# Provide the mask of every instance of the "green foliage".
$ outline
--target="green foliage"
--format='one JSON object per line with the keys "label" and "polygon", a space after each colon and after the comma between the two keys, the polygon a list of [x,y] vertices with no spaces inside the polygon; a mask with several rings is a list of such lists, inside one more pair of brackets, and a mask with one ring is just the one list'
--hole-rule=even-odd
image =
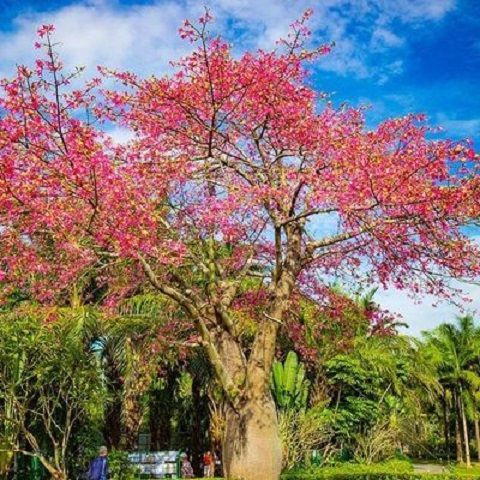
{"label": "green foliage", "polygon": [[112,450],[109,455],[109,460],[110,480],[138,480],[138,474],[137,470],[128,460],[127,453],[119,450]]}
{"label": "green foliage", "polygon": [[[329,390],[331,401],[325,413],[342,447],[350,450],[354,456],[363,461],[370,462],[389,459],[400,445],[407,445],[413,448],[425,440],[426,430],[423,425],[426,418],[422,413],[429,406],[425,401],[435,398],[439,385],[430,361],[422,357],[417,343],[411,339],[397,335],[377,337],[373,336],[356,338],[352,352],[338,354],[325,363],[324,373]],[[411,429],[415,424],[415,432]]]}
{"label": "green foliage", "polygon": [[473,318],[467,315],[463,317],[459,317],[457,325],[446,323],[441,325],[431,332],[425,332],[426,345],[428,353],[436,365],[441,383],[448,388],[452,389],[456,389],[461,386],[472,393],[478,391],[480,387],[480,377],[478,369],[472,368],[478,364],[480,356],[480,329],[475,326]]}
{"label": "green foliage", "polygon": [[273,395],[277,405],[281,409],[305,409],[307,403],[308,393],[310,383],[305,377],[305,366],[299,361],[296,352],[290,351],[287,355],[286,359],[284,363],[277,361],[274,362],[272,372],[272,387]]}
{"label": "green foliage", "polygon": [[104,445],[105,443],[101,429],[103,422],[96,421],[85,417],[79,426],[78,424],[69,447],[68,457],[69,463],[69,472],[74,479],[79,478],[88,470],[90,460],[96,457],[98,453],[98,449],[100,445]]}
{"label": "green foliage", "polygon": [[[67,470],[67,453],[72,443],[72,438],[78,427],[89,422],[93,425],[101,422],[106,398],[99,362],[90,348],[90,341],[85,327],[91,320],[89,310],[80,309],[57,309],[43,310],[34,306],[27,306],[2,314],[0,321],[0,400],[1,432],[3,443],[9,445],[12,450],[17,447],[20,439],[24,438],[21,448],[38,458],[46,468],[64,474]],[[55,322],[46,323],[47,315],[55,316]]]}
{"label": "green foliage", "polygon": [[480,464],[475,464],[477,465],[474,465],[470,468],[468,468],[464,465],[456,465],[451,467],[450,472],[452,474],[456,476],[457,477],[475,477],[480,478]]}
{"label": "green foliage", "polygon": [[316,478],[353,478],[366,476],[380,478],[385,476],[398,478],[397,475],[409,475],[413,473],[413,468],[410,462],[402,460],[390,460],[390,461],[368,465],[357,463],[340,463],[336,465],[323,467],[320,468],[316,467],[288,472],[281,477],[285,480],[312,480]]}
{"label": "green foliage", "polygon": [[[443,423],[445,431],[445,448],[448,452],[448,431],[452,429],[450,424],[454,421],[461,425],[478,419],[480,407],[480,329],[475,325],[473,317],[468,315],[457,318],[456,324],[444,323],[432,331],[424,334],[425,341],[424,346],[425,355],[430,357],[442,388],[441,403],[443,410]],[[468,429],[462,429],[464,457],[469,463],[469,434]],[[463,451],[460,446],[457,450],[457,457]],[[480,449],[478,442],[476,450]]]}
{"label": "green foliage", "polygon": [[[422,473],[398,474],[389,472],[381,473],[340,473],[326,474],[319,472],[317,473],[304,473],[286,474],[281,476],[281,480],[454,480],[460,477],[451,474],[426,474]],[[480,477],[474,476],[465,477],[471,480],[476,479]]]}
{"label": "green foliage", "polygon": [[[20,301],[12,311],[0,311],[0,449],[0,476],[8,469],[14,446],[33,451],[25,436],[24,427],[37,439],[41,451],[53,458],[55,453],[50,436],[62,441],[62,431],[48,432],[39,413],[48,410],[62,429],[68,423],[66,412],[71,406],[76,413],[65,450],[59,457],[72,478],[85,471],[85,462],[94,456],[99,445],[107,442],[109,425],[121,425],[124,436],[125,419],[130,415],[134,442],[139,424],[143,432],[152,432],[152,448],[191,449],[192,460],[197,462],[204,450],[220,447],[224,423],[223,401],[202,348],[189,341],[187,350],[167,340],[167,348],[152,348],[165,340],[159,333],[174,312],[159,296],[146,293],[123,302],[115,318],[107,318],[93,307],[81,306],[43,309]],[[302,363],[293,351],[284,350],[284,362],[274,362],[271,381],[272,393],[277,404],[285,467],[294,478],[386,478],[394,475],[420,478],[394,462],[374,463],[394,457],[399,450],[411,455],[445,458],[443,406],[447,406],[447,426],[450,430],[450,449],[454,450],[454,393],[461,396],[469,425],[469,432],[473,434],[473,421],[480,412],[480,334],[471,317],[464,317],[455,325],[444,325],[426,335],[423,341],[401,336],[376,336],[359,327],[349,339],[348,347],[326,349],[319,344],[319,361]],[[111,456],[113,480],[130,480],[135,476],[123,453],[114,451]],[[122,408],[123,414],[105,424],[105,410],[114,402]],[[356,300],[362,311],[372,308],[369,295]],[[477,474],[475,470],[452,469],[452,475]],[[333,337],[344,330],[332,324],[328,331]],[[322,469],[312,467],[312,450],[318,451],[316,462]],[[316,328],[312,320],[307,330]]]}
{"label": "green foliage", "polygon": [[[317,405],[316,407],[309,409],[296,410],[292,409],[287,409],[279,411],[279,425],[281,441],[283,453],[283,468],[288,470],[296,466],[309,464],[312,450],[323,449],[331,440],[332,434],[324,414],[324,409],[322,405]],[[324,450],[322,463],[329,460]],[[334,450],[329,453],[335,453]]]}

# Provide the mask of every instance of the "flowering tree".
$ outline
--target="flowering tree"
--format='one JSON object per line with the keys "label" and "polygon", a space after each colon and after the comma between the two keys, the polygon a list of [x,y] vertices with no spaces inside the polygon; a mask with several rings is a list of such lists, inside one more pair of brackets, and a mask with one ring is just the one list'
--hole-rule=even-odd
{"label": "flowering tree", "polygon": [[[73,78],[64,74],[51,42],[52,26],[42,27],[39,32],[48,57],[37,62],[34,72],[22,66],[14,79],[2,82],[0,133],[0,272],[5,288],[24,288],[41,301],[67,302],[73,289],[88,301],[93,286],[103,288],[106,305],[130,294],[146,283],[177,303],[194,325],[228,401],[223,454],[226,475],[236,478],[278,479],[282,462],[276,414],[268,386],[278,331],[294,295],[301,294],[321,303],[332,275],[366,275],[369,281],[449,297],[448,277],[474,277],[479,274],[478,250],[459,229],[480,214],[478,160],[469,144],[428,140],[430,131],[420,114],[387,120],[374,129],[366,129],[361,109],[319,104],[323,97],[307,84],[305,64],[328,52],[328,45],[310,51],[305,49],[307,14],[292,25],[291,35],[273,52],[259,51],[234,58],[227,42],[207,35],[208,13],[196,26],[186,22],[180,34],[197,45],[192,54],[177,63],[174,75],[142,79],[131,73],[101,71],[119,82],[119,88],[103,92],[101,102],[92,95],[101,80],[94,80],[79,91],[64,88]],[[135,134],[127,145],[115,145],[98,126],[98,121],[115,122]],[[245,304],[249,306],[248,327],[244,319]]]}

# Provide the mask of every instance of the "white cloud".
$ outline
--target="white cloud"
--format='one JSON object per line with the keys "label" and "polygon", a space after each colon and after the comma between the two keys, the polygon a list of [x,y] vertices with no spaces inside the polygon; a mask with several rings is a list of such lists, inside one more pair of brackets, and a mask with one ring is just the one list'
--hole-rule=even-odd
{"label": "white cloud", "polygon": [[443,114],[439,114],[436,119],[439,126],[443,127],[447,135],[454,137],[461,138],[472,137],[476,136],[480,134],[480,118],[461,119],[455,118],[450,118]]}
{"label": "white cloud", "polygon": [[[458,298],[453,298],[451,302],[441,301],[437,296],[427,295],[419,299],[412,298],[408,291],[400,290],[394,288],[386,289],[379,289],[376,298],[377,302],[383,307],[393,312],[401,314],[403,320],[410,326],[405,332],[418,337],[422,331],[431,329],[442,323],[454,321],[456,317],[470,313],[477,317],[480,312],[480,284],[475,284],[457,281],[452,280],[450,284],[454,289],[462,291]],[[480,236],[474,233],[470,238],[480,247]]]}
{"label": "white cloud", "polygon": [[382,2],[385,3],[391,3],[390,16],[395,16],[405,21],[413,21],[438,20],[454,9],[456,4],[455,0],[397,0],[393,2]]}
{"label": "white cloud", "polygon": [[380,50],[384,49],[386,47],[398,47],[404,44],[405,40],[397,35],[393,32],[385,28],[381,27],[377,27],[373,32],[371,40],[371,45],[373,49]]}
{"label": "white cloud", "polygon": [[86,65],[92,74],[97,65],[106,65],[112,68],[132,68],[138,72],[148,74],[165,71],[170,61],[187,52],[190,46],[178,38],[177,31],[185,17],[185,10],[176,2],[165,2],[155,5],[147,5],[125,8],[116,7],[108,2],[96,2],[70,5],[53,12],[33,12],[15,19],[13,33],[9,32],[0,35],[0,43],[9,47],[0,53],[0,67],[5,71],[16,63],[31,62],[36,53],[32,46],[35,39],[35,31],[40,24],[51,23],[56,27],[55,40],[61,42],[61,55],[63,60],[69,67]]}
{"label": "white cloud", "polygon": [[381,72],[378,73],[378,77],[377,82],[379,85],[383,85],[388,81],[391,76],[397,75],[403,72],[403,61],[399,59],[385,65]]}
{"label": "white cloud", "polygon": [[438,303],[438,297],[427,296],[417,302],[409,296],[408,292],[394,289],[384,290],[379,290],[376,296],[376,300],[382,307],[387,309],[392,312],[398,313],[402,315],[402,320],[406,322],[410,327],[405,331],[409,334],[418,336],[422,331],[433,328],[442,323],[454,321],[455,317],[470,312],[475,313],[480,312],[480,286],[472,285],[459,285],[472,302],[462,302],[462,309],[450,303],[446,302]]}
{"label": "white cloud", "polygon": [[126,144],[135,137],[134,132],[130,129],[122,127],[115,127],[106,131],[108,134],[115,143],[119,145]]}
{"label": "white cloud", "polygon": [[67,66],[86,65],[92,69],[98,64],[124,69],[131,69],[144,74],[160,74],[169,69],[169,61],[187,52],[190,46],[178,38],[177,29],[185,18],[197,18],[206,3],[212,10],[218,21],[215,27],[237,43],[237,48],[271,47],[279,37],[286,34],[289,24],[307,8],[313,6],[315,13],[312,22],[315,43],[336,40],[337,46],[333,54],[322,63],[322,68],[342,74],[360,77],[377,76],[382,82],[401,71],[401,58],[390,58],[375,63],[371,61],[371,53],[381,51],[400,51],[405,41],[393,28],[393,24],[416,25],[420,22],[438,21],[454,8],[456,0],[321,0],[208,0],[201,2],[194,0],[159,0],[146,4],[121,5],[113,0],[93,0],[74,3],[53,11],[32,11],[15,19],[13,29],[0,34],[0,45],[9,45],[0,52],[0,73],[8,72],[16,62],[31,62],[35,54],[31,46],[35,38],[36,27],[43,23],[54,23],[57,28],[57,39],[63,43],[62,56]]}

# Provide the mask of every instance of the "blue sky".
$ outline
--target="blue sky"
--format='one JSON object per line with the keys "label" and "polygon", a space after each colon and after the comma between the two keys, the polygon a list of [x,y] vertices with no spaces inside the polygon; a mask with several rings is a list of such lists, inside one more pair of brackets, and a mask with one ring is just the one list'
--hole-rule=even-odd
{"label": "blue sky", "polygon": [[[332,54],[319,63],[310,80],[318,89],[329,93],[336,104],[346,101],[355,105],[369,104],[368,121],[371,126],[384,118],[413,111],[427,113],[431,123],[445,127],[445,135],[456,139],[470,137],[479,144],[480,138],[480,0],[235,0],[176,1],[168,0],[102,0],[80,1],[52,0],[0,0],[0,76],[8,75],[16,63],[31,63],[35,55],[33,48],[36,27],[42,23],[54,23],[57,28],[57,38],[62,44],[62,57],[68,66],[85,65],[92,74],[98,64],[150,74],[161,74],[169,70],[169,61],[188,52],[189,45],[179,39],[176,33],[184,18],[197,18],[206,3],[216,18],[215,28],[232,42],[236,51],[273,46],[276,39],[285,34],[289,24],[307,8],[312,7],[315,13],[312,20],[312,44],[336,41],[336,46]],[[433,310],[430,299],[416,305],[402,292],[389,291],[378,294],[381,303],[402,313],[414,332],[451,318],[458,312],[446,304]],[[470,286],[468,290],[475,299],[471,307],[480,308],[480,288]],[[116,134],[122,139],[123,131]]]}

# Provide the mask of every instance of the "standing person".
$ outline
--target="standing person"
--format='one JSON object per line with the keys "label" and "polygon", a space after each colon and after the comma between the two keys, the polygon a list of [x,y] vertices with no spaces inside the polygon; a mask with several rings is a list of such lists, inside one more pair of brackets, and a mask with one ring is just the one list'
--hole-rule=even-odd
{"label": "standing person", "polygon": [[109,476],[108,453],[107,447],[103,446],[99,448],[99,455],[91,462],[90,467],[88,473],[88,480],[107,480]]}
{"label": "standing person", "polygon": [[193,468],[192,467],[187,454],[186,455],[185,453],[181,455],[181,477],[184,478],[193,478],[194,476]]}
{"label": "standing person", "polygon": [[203,461],[204,477],[206,477],[210,478],[214,477],[215,464],[215,460],[214,457],[210,451],[207,451],[203,456]]}

